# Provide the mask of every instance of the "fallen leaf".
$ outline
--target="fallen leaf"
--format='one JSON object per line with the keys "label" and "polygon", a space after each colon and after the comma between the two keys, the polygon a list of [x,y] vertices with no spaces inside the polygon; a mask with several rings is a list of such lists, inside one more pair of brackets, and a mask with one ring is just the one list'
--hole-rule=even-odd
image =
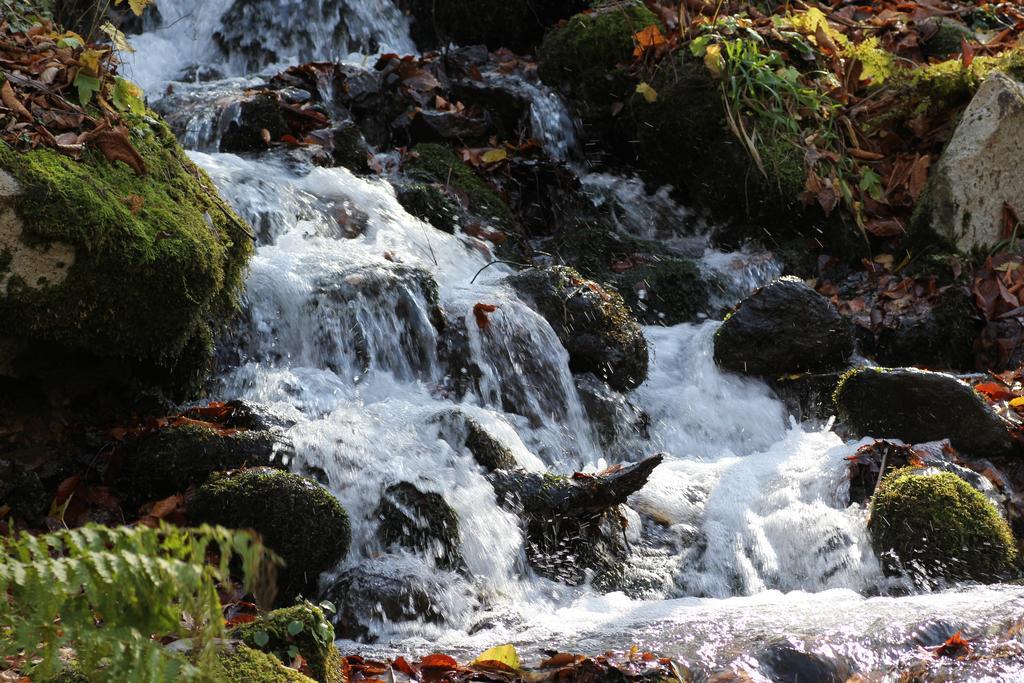
{"label": "fallen leaf", "polygon": [[493,304],[478,303],[473,306],[473,314],[477,325],[479,329],[487,329],[490,323],[489,321],[488,314],[497,311],[497,306]]}
{"label": "fallen leaf", "polygon": [[27,121],[32,121],[32,115],[17,98],[10,84],[10,81],[5,79],[2,86],[0,86],[0,99],[7,108],[13,111],[18,118]]}
{"label": "fallen leaf", "polygon": [[128,130],[121,126],[114,128],[99,128],[87,134],[85,142],[88,146],[98,148],[109,162],[121,161],[134,170],[137,175],[145,175],[147,171],[144,160],[135,148],[131,145]]}
{"label": "fallen leaf", "polygon": [[485,662],[497,662],[509,667],[513,670],[518,670],[522,668],[518,654],[514,646],[510,644],[490,648],[477,657],[471,664],[471,666],[478,665]]}
{"label": "fallen leaf", "polygon": [[457,670],[459,667],[458,662],[453,658],[447,655],[436,653],[423,657],[420,663],[421,668],[426,669]]}
{"label": "fallen leaf", "polygon": [[658,98],[658,94],[656,90],[646,82],[641,82],[635,87],[635,92],[643,97],[645,101],[652,104],[656,102]]}

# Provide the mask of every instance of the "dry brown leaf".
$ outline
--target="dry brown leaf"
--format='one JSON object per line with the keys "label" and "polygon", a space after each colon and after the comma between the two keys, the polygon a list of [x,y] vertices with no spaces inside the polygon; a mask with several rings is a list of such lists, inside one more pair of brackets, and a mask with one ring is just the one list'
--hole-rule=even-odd
{"label": "dry brown leaf", "polygon": [[112,162],[121,161],[130,167],[139,175],[145,175],[147,171],[143,158],[131,144],[128,131],[122,125],[115,128],[99,128],[87,134],[85,142],[89,146],[100,150],[108,161]]}
{"label": "dry brown leaf", "polygon": [[0,88],[0,98],[5,106],[9,109],[13,111],[18,118],[25,121],[32,121],[32,115],[17,98],[11,85],[9,80],[4,80],[3,84]]}

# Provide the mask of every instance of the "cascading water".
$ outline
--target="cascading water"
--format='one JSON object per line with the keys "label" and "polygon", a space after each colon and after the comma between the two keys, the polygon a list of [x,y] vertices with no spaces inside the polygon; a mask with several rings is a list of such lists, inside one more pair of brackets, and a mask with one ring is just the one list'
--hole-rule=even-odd
{"label": "cascading water", "polygon": [[[885,582],[864,532],[864,511],[850,505],[843,484],[846,457],[857,449],[827,430],[799,426],[764,384],[718,371],[710,355],[716,322],[644,329],[653,352],[649,378],[629,399],[648,419],[643,434],[629,430],[613,452],[602,447],[570,373],[567,354],[550,325],[500,282],[513,269],[491,261],[472,240],[441,232],[405,212],[388,181],[359,178],[343,168],[316,168],[277,152],[250,159],[216,152],[216,88],[244,88],[245,80],[196,86],[196,127],[183,140],[226,198],[255,227],[258,247],[247,283],[243,321],[223,351],[224,365],[211,390],[217,399],[243,398],[270,406],[286,419],[297,455],[293,468],[320,476],[353,516],[353,548],[343,565],[321,581],[325,587],[352,570],[430,585],[439,618],[397,623],[375,612],[361,625],[381,642],[370,650],[382,654],[436,649],[473,654],[499,642],[514,642],[525,651],[556,648],[597,652],[634,643],[706,667],[727,666],[756,675],[756,653],[778,640],[873,671],[885,669],[918,644],[932,644],[960,628],[1000,624],[1024,607],[1024,589],[1004,587],[972,588],[902,597],[865,597],[864,592]],[[462,443],[445,426],[453,411],[483,425],[528,471],[597,471],[626,452],[633,461],[660,450],[668,456],[626,508],[627,536],[637,549],[627,568],[656,577],[640,598],[557,584],[530,571],[517,518],[497,505],[493,487]],[[312,40],[304,47],[286,39],[292,3],[239,3],[265,14],[238,13],[278,29],[258,36],[269,52],[254,57],[239,46],[215,44],[232,1],[182,1],[161,9],[165,26],[135,39],[134,77],[158,95],[172,79],[195,78],[200,64],[225,77],[296,59],[340,59],[359,49],[411,50],[403,19],[388,0],[304,3],[302,20]],[[458,515],[465,572],[446,571],[419,557],[388,551],[376,536],[381,491],[400,481],[443,496]],[[654,239],[671,224],[694,220],[664,193],[647,194],[636,180],[593,174],[582,181],[596,201],[617,202],[620,229]],[[706,240],[690,237],[673,242],[719,282],[716,305],[724,307],[780,273],[777,263],[765,256],[706,250]],[[523,84],[532,99],[534,133],[556,159],[570,155],[573,122],[552,92]],[[477,303],[494,306],[485,329],[473,321]],[[348,32],[342,41],[322,39],[340,30]]]}

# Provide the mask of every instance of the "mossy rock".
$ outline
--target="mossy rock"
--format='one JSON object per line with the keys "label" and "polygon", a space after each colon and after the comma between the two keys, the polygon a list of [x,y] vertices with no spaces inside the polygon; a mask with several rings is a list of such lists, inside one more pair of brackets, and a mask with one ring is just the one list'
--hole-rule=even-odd
{"label": "mossy rock", "polygon": [[525,270],[506,279],[507,284],[532,303],[536,311],[547,320],[568,352],[570,370],[575,373],[592,373],[618,391],[630,391],[646,380],[649,360],[647,343],[641,328],[618,293],[604,289],[598,283],[584,279],[575,269],[559,266]]}
{"label": "mossy rock", "polygon": [[934,17],[923,22],[922,28],[929,32],[934,31],[923,43],[923,49],[928,57],[945,58],[958,55],[962,47],[962,41],[972,41],[976,38],[974,30],[959,21],[949,17]]}
{"label": "mossy rock", "polygon": [[245,430],[226,433],[198,425],[184,425],[162,429],[134,438],[119,447],[122,488],[139,502],[184,491],[191,484],[202,485],[213,472],[263,465],[285,470],[293,450],[280,434],[268,430]]}
{"label": "mossy rock", "polygon": [[445,569],[458,569],[462,564],[458,516],[441,494],[430,492],[423,492],[407,481],[387,487],[375,514],[379,518],[378,536],[385,545],[395,544],[431,557],[438,567]]}
{"label": "mossy rock", "polygon": [[560,86],[576,98],[593,103],[606,103],[623,97],[627,92],[632,79],[616,69],[618,65],[632,60],[635,46],[634,35],[652,24],[661,28],[661,22],[641,1],[629,0],[628,2],[597,3],[590,12],[573,16],[563,24],[548,32],[539,50],[539,73],[542,81],[553,86]]}
{"label": "mossy rock", "polygon": [[460,410],[445,410],[432,419],[441,425],[440,438],[446,441],[455,449],[466,448],[477,463],[487,472],[505,469],[514,469],[518,466],[513,452],[491,433],[478,421]]}
{"label": "mossy rock", "polygon": [[1009,525],[985,496],[951,472],[929,473],[904,467],[885,476],[872,498],[870,524],[872,543],[887,573],[898,573],[900,569],[923,570],[930,576],[939,576],[952,580],[997,581],[1011,573],[1017,557],[1017,548]]}
{"label": "mossy rock", "polygon": [[437,229],[447,233],[453,233],[461,218],[461,208],[444,192],[442,184],[416,182],[396,187],[396,199],[409,214],[428,223]]}
{"label": "mossy rock", "polygon": [[491,221],[500,227],[511,227],[516,223],[511,210],[505,201],[482,179],[449,148],[435,143],[421,143],[412,148],[414,153],[406,164],[406,169],[412,177],[447,188],[452,187],[467,197],[469,210],[481,218]]}
{"label": "mossy rock", "polygon": [[769,218],[771,227],[792,231],[800,222],[803,210],[799,198],[804,189],[805,177],[803,153],[799,148],[768,130],[760,130],[758,150],[768,178],[764,176],[728,126],[719,85],[699,61],[688,59],[665,63],[647,77],[659,97],[651,103],[638,93],[628,99],[621,135],[636,140],[635,161],[663,182],[668,182],[685,191],[694,201],[705,205],[721,218],[763,222]]}
{"label": "mossy rock", "polygon": [[911,444],[948,439],[958,451],[977,457],[985,458],[1018,456],[1020,448],[1010,434],[1007,424],[978,393],[965,383],[950,375],[907,368],[890,369],[861,367],[847,372],[838,383],[834,397],[838,417],[845,430],[853,437],[897,438]]}
{"label": "mossy rock", "polygon": [[241,640],[249,647],[259,650],[285,662],[292,662],[298,654],[306,661],[311,677],[323,683],[340,683],[344,680],[341,657],[334,643],[334,629],[321,608],[307,601],[292,606],[275,610],[235,630],[232,635]]}
{"label": "mossy rock", "polygon": [[284,560],[285,566],[278,570],[278,600],[290,601],[297,595],[313,595],[320,573],[336,565],[347,553],[351,539],[350,523],[345,509],[322,485],[298,475],[269,468],[254,468],[215,475],[199,489],[188,504],[187,512],[191,522],[217,524],[231,528],[253,529],[260,534],[264,542]]}
{"label": "mossy rock", "polygon": [[211,673],[212,680],[235,683],[245,682],[250,683],[313,683],[313,679],[285,665],[278,658],[247,646],[239,644],[232,647],[227,646],[216,654]]}
{"label": "mossy rock", "polygon": [[109,162],[97,151],[88,151],[80,162],[45,147],[22,153],[0,142],[0,251],[7,252],[7,266],[0,278],[0,314],[6,334],[33,346],[41,344],[101,358],[113,358],[160,367],[165,382],[182,395],[195,390],[206,375],[212,351],[212,329],[234,313],[252,247],[251,231],[220,197],[210,179],[188,159],[165,124],[148,116],[134,119],[131,142],[144,161],[147,173],[139,175],[121,161]]}

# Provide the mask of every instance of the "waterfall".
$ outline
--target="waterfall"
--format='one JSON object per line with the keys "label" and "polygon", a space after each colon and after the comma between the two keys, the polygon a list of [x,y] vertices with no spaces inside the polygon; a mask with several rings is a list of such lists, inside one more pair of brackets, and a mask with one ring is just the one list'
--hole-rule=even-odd
{"label": "waterfall", "polygon": [[[252,224],[258,240],[245,291],[242,319],[222,346],[211,398],[256,401],[289,418],[295,470],[320,477],[352,516],[353,542],[348,558],[321,580],[325,587],[354,569],[429,586],[442,618],[396,622],[374,616],[365,625],[383,644],[374,651],[383,655],[439,649],[472,655],[498,642],[512,642],[531,652],[550,647],[593,652],[631,645],[678,654],[709,666],[750,667],[737,652],[763,645],[765,635],[790,634],[822,652],[833,646],[868,669],[892,661],[871,653],[913,642],[915,623],[947,616],[957,624],[988,623],[1021,608],[1024,589],[994,588],[898,597],[864,597],[868,589],[885,583],[865,532],[864,510],[849,506],[845,459],[857,449],[824,427],[797,424],[766,384],[720,371],[711,358],[716,321],[644,328],[652,356],[648,380],[628,397],[613,397],[646,421],[645,431],[622,425],[625,436],[615,449],[604,448],[569,368],[569,357],[551,326],[502,281],[515,270],[499,262],[466,235],[442,232],[404,211],[388,179],[356,176],[344,168],[319,168],[278,151],[243,157],[215,152],[223,123],[234,115],[217,102],[252,85],[252,75],[302,60],[358,60],[375,51],[412,52],[406,20],[389,0],[289,1],[180,0],[160,5],[164,26],[132,39],[137,50],[125,70],[157,99],[170,88],[190,101],[183,142],[234,208]],[[493,486],[465,445],[445,430],[453,411],[483,426],[527,470],[557,474],[588,473],[664,451],[667,459],[625,506],[626,535],[635,553],[625,570],[656,576],[643,597],[556,584],[529,569],[519,520],[497,504]],[[619,229],[636,237],[661,240],[696,260],[714,287],[713,306],[725,308],[782,272],[770,254],[709,249],[704,218],[677,204],[665,189],[648,190],[639,179],[586,173],[580,179],[596,203],[612,203]],[[384,489],[401,481],[441,495],[458,515],[465,571],[444,571],[417,557],[388,550],[377,537],[377,507]],[[576,144],[574,124],[563,101],[546,88],[524,81],[517,86],[530,98],[533,132],[551,158],[571,159]],[[484,324],[474,314],[477,303],[493,307]]]}

